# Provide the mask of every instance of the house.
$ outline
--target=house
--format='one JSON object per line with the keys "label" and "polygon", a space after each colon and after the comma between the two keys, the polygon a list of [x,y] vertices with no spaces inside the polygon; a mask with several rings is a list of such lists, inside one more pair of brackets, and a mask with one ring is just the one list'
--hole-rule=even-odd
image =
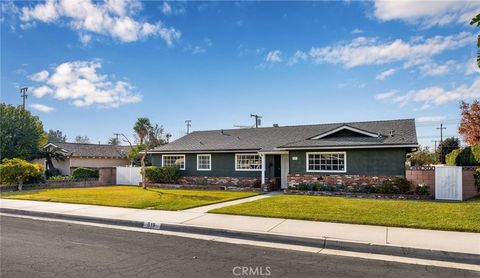
{"label": "house", "polygon": [[260,184],[272,184],[280,188],[287,188],[289,184],[310,183],[342,184],[346,185],[377,182],[397,176],[405,176],[405,165],[407,153],[415,151],[418,146],[414,119],[306,125],[258,128],[199,131],[193,132],[170,143],[156,148],[152,153],[152,164],[156,166],[178,165],[182,174],[181,183],[206,183],[216,185],[254,186]]}
{"label": "house", "polygon": [[[127,156],[130,146],[120,146],[101,144],[69,143],[55,143],[47,143],[43,148],[50,148],[52,147],[59,148],[62,153],[64,153],[66,158],[58,161],[53,159],[53,163],[55,168],[60,170],[63,175],[69,175],[74,169],[79,167],[94,168],[101,168],[121,166],[125,166],[130,164],[130,161]],[[45,163],[45,159],[41,159],[40,163]]]}

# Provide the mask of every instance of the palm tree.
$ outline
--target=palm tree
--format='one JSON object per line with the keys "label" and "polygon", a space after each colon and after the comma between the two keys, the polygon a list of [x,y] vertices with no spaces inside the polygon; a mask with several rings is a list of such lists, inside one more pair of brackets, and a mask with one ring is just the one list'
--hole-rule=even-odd
{"label": "palm tree", "polygon": [[152,126],[149,119],[144,117],[139,117],[141,118],[138,118],[133,128],[140,141],[140,145],[143,145],[145,140],[145,139],[149,133],[149,129],[150,130]]}
{"label": "palm tree", "polygon": [[145,159],[148,148],[147,144],[145,144],[145,140],[146,138],[148,142],[148,137],[151,132],[152,128],[153,128],[149,119],[144,117],[140,117],[142,118],[138,118],[133,128],[140,142],[139,143],[138,149],[140,150],[141,160],[142,187],[142,188],[146,189],[145,176]]}
{"label": "palm tree", "polygon": [[49,173],[54,173],[54,172],[56,168],[54,167],[53,160],[57,161],[61,161],[65,160],[66,156],[66,155],[62,149],[57,147],[51,146],[44,148],[40,151],[38,156],[41,158],[45,158],[46,164],[46,172]]}

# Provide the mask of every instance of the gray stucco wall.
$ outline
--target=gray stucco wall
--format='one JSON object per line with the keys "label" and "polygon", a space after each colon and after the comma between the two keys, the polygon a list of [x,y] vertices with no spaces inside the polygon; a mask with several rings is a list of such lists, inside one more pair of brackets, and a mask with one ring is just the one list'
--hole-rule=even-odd
{"label": "gray stucco wall", "polygon": [[[339,174],[354,175],[377,176],[395,176],[397,175],[404,176],[405,172],[406,150],[402,148],[395,149],[390,148],[386,149],[359,149],[337,150],[323,150],[317,152],[341,151],[346,152],[347,160],[346,164],[347,172],[343,173],[313,172],[306,172],[306,152],[315,152],[317,151],[290,151],[290,174]],[[297,157],[297,160],[293,160],[292,157]]]}
{"label": "gray stucco wall", "polygon": [[[261,171],[235,171],[235,153],[211,153],[211,171],[197,171],[197,154],[191,153],[186,154],[186,159],[185,170],[181,171],[182,176],[198,176],[221,177],[256,177],[261,178]],[[160,154],[152,154],[152,166],[161,166],[162,159]]]}

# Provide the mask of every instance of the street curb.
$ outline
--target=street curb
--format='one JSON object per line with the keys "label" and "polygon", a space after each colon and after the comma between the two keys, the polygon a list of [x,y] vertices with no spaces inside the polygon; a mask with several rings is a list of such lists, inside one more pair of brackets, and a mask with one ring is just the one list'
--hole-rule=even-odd
{"label": "street curb", "polygon": [[16,209],[0,208],[0,213],[14,214],[17,215],[50,218],[64,220],[76,221],[119,226],[149,229],[174,232],[188,233],[231,238],[264,242],[286,244],[335,250],[385,255],[431,260],[480,265],[480,255],[432,250],[410,248],[362,243],[342,241],[335,239],[318,239],[289,236],[270,234],[229,230],[213,228],[164,223],[111,219],[86,216],[69,215],[57,213],[41,212]]}

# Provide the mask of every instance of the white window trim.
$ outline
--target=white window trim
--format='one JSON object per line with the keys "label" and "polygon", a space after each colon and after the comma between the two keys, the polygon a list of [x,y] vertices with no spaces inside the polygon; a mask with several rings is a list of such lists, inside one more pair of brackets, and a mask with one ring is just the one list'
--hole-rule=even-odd
{"label": "white window trim", "polygon": [[[263,166],[264,156],[263,156],[258,153],[236,153],[235,156],[235,171],[263,171]],[[258,155],[260,157],[261,161],[261,168],[259,169],[239,169],[238,166],[238,156],[241,155]]]}
{"label": "white window trim", "polygon": [[[197,154],[197,171],[211,171],[212,160],[211,155],[212,154]],[[208,156],[209,158],[209,168],[207,169],[199,169],[199,157],[202,156]]]}
{"label": "white window trim", "polygon": [[[345,152],[307,152],[306,155],[306,162],[305,160],[306,168],[306,172],[315,172],[334,173],[346,173],[347,171],[347,153]],[[309,155],[311,154],[343,154],[344,156],[344,170],[309,170]]]}
{"label": "white window trim", "polygon": [[162,167],[165,166],[164,161],[164,157],[173,156],[182,156],[183,158],[184,163],[183,164],[183,168],[181,167],[180,166],[179,170],[185,170],[186,168],[186,158],[185,154],[164,154],[166,155],[162,155]]}

